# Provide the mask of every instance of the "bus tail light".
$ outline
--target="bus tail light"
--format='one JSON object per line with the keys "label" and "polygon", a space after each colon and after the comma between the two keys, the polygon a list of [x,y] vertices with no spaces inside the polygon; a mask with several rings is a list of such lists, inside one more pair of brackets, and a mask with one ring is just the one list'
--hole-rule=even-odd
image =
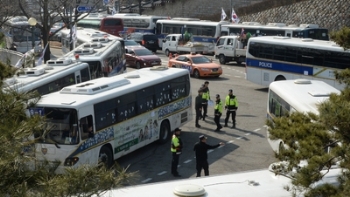
{"label": "bus tail light", "polygon": [[64,166],[73,166],[79,161],[79,157],[69,157],[71,158],[66,158],[65,163],[64,161]]}
{"label": "bus tail light", "polygon": [[145,40],[142,40],[142,45],[145,45]]}

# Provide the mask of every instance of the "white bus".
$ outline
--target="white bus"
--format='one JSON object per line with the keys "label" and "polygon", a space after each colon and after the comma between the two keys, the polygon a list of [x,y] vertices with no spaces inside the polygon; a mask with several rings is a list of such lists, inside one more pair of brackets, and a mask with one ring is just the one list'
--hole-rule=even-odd
{"label": "white bus", "polygon": [[89,67],[88,63],[74,62],[71,60],[49,60],[46,64],[32,68],[25,68],[17,73],[14,77],[10,78],[4,80],[6,85],[4,88],[7,89],[11,89],[20,92],[38,91],[39,94],[42,95],[61,90],[63,87],[78,83],[84,82],[88,81],[92,79],[89,71]]}
{"label": "white bus", "polygon": [[208,53],[214,53],[215,45],[218,39],[221,35],[221,26],[224,24],[229,24],[229,22],[222,21],[220,22],[203,21],[203,20],[199,21],[195,21],[189,20],[191,21],[182,20],[176,19],[178,20],[157,20],[156,34],[159,39],[159,47],[162,48],[163,39],[169,34],[184,34],[186,31],[193,36],[191,36],[191,41],[200,43],[208,47]]}
{"label": "white bus", "polygon": [[139,15],[131,14],[133,15],[127,14],[116,14],[112,16],[108,16],[108,18],[110,17],[121,18],[123,21],[124,28],[124,32],[144,32],[155,33],[156,23],[159,20],[168,18],[167,16],[163,16],[145,15]]}
{"label": "white bus", "polygon": [[110,40],[107,38],[96,38],[89,42],[81,45],[77,47],[72,51],[57,59],[60,60],[64,60],[69,59],[87,63],[89,64],[91,74],[93,79],[96,78],[111,76],[123,73],[126,71],[126,67],[125,50],[124,41],[118,39],[114,40]]}
{"label": "white bus", "polygon": [[299,26],[295,25],[287,25],[284,23],[269,23],[265,25],[255,22],[244,22],[240,24],[235,24],[223,25],[222,30],[222,35],[240,35],[243,30],[245,34],[249,32],[252,36],[282,36],[291,37],[306,38],[310,38],[318,40],[329,40],[328,29],[324,28],[320,28],[317,24],[300,24]]}
{"label": "white bus", "polygon": [[263,36],[261,37],[254,37],[249,39],[246,57],[246,79],[254,83],[268,87],[271,82],[281,80],[302,78],[309,79],[314,79],[323,81],[339,89],[344,87],[336,81],[334,74],[335,70],[340,71],[347,68],[350,68],[349,64],[350,60],[350,50],[346,51],[341,47],[330,41],[324,41],[320,40],[280,37]]}
{"label": "white bus", "polygon": [[29,25],[28,20],[29,19],[24,16],[15,16],[17,17],[12,17],[7,21],[3,25],[1,30],[5,36],[6,44],[6,48],[12,50],[19,51],[17,52],[25,53],[30,50],[33,49],[33,40],[34,42],[34,49],[35,53],[40,53],[42,49],[41,44],[41,33],[40,29],[34,27],[34,31],[32,31],[32,27]]}
{"label": "white bus", "polygon": [[[73,41],[73,49],[77,46],[81,45],[85,43],[94,42],[105,42],[111,40],[122,40],[122,38],[115,36],[112,35],[105,32],[89,28],[77,28],[76,33],[76,40]],[[70,48],[71,42],[72,44],[70,33],[71,35],[70,29],[63,29],[65,30],[61,30],[61,36],[62,50],[63,54],[65,54],[71,51]]]}
{"label": "white bus", "polygon": [[[141,197],[159,197],[218,197],[292,197],[292,179],[287,175],[276,175],[272,169],[276,164],[271,164],[268,169],[257,170],[221,175],[207,177],[183,179],[154,183],[123,187],[118,189],[113,189],[99,195],[101,197]],[[325,175],[320,181],[311,186],[316,187],[326,183],[334,185],[338,183],[337,178],[341,173],[341,169],[331,169],[328,171],[324,170],[320,172]],[[298,191],[294,197],[303,197],[305,193]]]}
{"label": "white bus", "polygon": [[[339,94],[341,92],[325,82],[316,80],[297,79],[295,80],[287,80],[272,82],[269,87],[267,106],[267,118],[271,120],[276,117],[280,117],[295,112],[300,112],[304,113],[310,112],[318,114],[318,104],[327,100],[328,100],[331,93],[335,93]],[[270,145],[275,152],[279,153],[280,149],[283,149],[285,146],[283,140],[272,140],[267,136],[268,141]],[[268,136],[270,134],[267,132]]]}
{"label": "white bus", "polygon": [[176,127],[180,127],[192,119],[192,109],[191,87],[189,74],[187,70],[162,67],[153,67],[138,70],[111,77],[97,79],[64,88],[60,91],[43,96],[36,106],[27,110],[31,115],[36,114],[47,117],[47,125],[51,129],[44,139],[36,143],[36,155],[39,160],[44,159],[61,162],[56,172],[61,174],[66,166],[78,166],[84,164],[96,165],[103,164],[111,166],[117,158],[132,152],[153,142],[158,141],[163,144],[170,139],[171,133]]}

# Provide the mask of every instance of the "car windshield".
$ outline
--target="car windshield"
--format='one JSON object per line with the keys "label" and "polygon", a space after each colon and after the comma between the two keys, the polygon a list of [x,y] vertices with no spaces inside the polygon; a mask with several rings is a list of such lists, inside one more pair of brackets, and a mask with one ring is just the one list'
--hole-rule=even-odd
{"label": "car windshield", "polygon": [[137,56],[142,56],[153,55],[153,54],[150,50],[146,49],[139,49],[134,51]]}
{"label": "car windshield", "polygon": [[147,40],[158,40],[158,37],[156,35],[150,34],[146,34],[145,36],[144,34],[144,39]]}
{"label": "car windshield", "polygon": [[142,34],[138,33],[133,33],[135,34],[131,34],[130,37],[131,39],[136,40],[142,40]]}
{"label": "car windshield", "polygon": [[137,46],[140,44],[138,43],[133,40],[125,40],[125,46]]}
{"label": "car windshield", "polygon": [[200,64],[211,63],[211,60],[204,56],[196,56],[198,57],[193,57],[191,58],[193,63],[196,64]]}

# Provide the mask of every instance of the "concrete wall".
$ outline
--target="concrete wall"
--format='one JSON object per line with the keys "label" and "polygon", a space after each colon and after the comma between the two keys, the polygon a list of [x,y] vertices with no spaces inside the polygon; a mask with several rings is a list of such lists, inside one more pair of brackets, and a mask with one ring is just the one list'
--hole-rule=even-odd
{"label": "concrete wall", "polygon": [[15,66],[18,61],[22,56],[23,58],[23,54],[19,52],[14,51],[5,49],[0,49],[0,61],[4,63],[7,63],[9,60],[9,64],[13,66]]}

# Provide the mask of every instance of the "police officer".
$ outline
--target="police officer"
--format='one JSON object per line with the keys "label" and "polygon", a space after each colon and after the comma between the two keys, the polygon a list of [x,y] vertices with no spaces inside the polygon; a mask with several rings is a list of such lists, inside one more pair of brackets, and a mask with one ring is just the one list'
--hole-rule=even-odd
{"label": "police officer", "polygon": [[235,95],[233,95],[233,91],[234,90],[230,89],[228,94],[225,99],[225,106],[226,112],[225,125],[223,126],[228,127],[228,120],[230,116],[231,113],[232,115],[232,124],[233,122],[232,128],[235,128],[236,126],[236,111],[238,108],[238,103],[237,99]]}
{"label": "police officer", "polygon": [[202,104],[203,112],[202,117],[205,122],[205,117],[207,117],[207,115],[208,101],[210,100],[210,96],[209,87],[208,89],[209,82],[207,81],[206,80],[202,88]]}
{"label": "police officer", "polygon": [[201,114],[202,108],[202,96],[203,92],[200,88],[198,91],[198,94],[196,98],[195,99],[195,109],[196,113],[195,126],[198,128],[202,127],[198,124],[199,120],[202,116],[202,112]]}
{"label": "police officer", "polygon": [[215,131],[220,131],[220,130],[222,127],[220,123],[220,118],[222,114],[223,106],[222,102],[220,98],[220,96],[218,93],[216,96],[216,103],[214,107],[214,113],[215,117],[214,118],[214,122],[215,122],[217,127]]}
{"label": "police officer", "polygon": [[202,136],[199,136],[199,142],[198,142],[194,145],[194,149],[196,157],[196,163],[197,177],[200,177],[201,175],[201,170],[204,169],[204,174],[205,176],[209,176],[209,165],[207,159],[208,158],[207,153],[209,149],[214,149],[225,144],[222,142],[216,145],[209,145],[206,143],[207,137],[203,136],[205,135],[200,135]]}
{"label": "police officer", "polygon": [[177,168],[179,161],[179,157],[181,153],[182,147],[182,142],[180,137],[181,129],[177,128],[176,128],[172,137],[171,148],[172,155],[171,172],[174,177],[180,177],[182,176],[178,173]]}

